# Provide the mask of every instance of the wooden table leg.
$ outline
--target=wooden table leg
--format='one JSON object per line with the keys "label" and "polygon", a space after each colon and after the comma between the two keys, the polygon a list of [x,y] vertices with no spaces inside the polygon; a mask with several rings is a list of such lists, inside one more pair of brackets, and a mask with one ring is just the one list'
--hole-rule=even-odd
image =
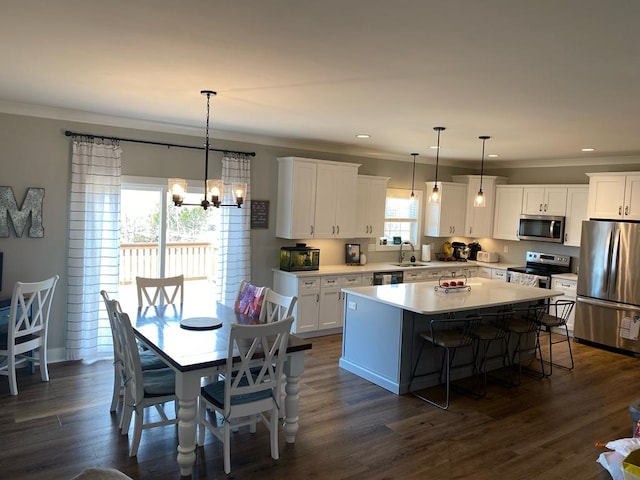
{"label": "wooden table leg", "polygon": [[286,378],[285,391],[285,412],[283,429],[285,433],[285,438],[287,443],[294,443],[297,431],[299,427],[298,422],[299,385],[300,377],[304,370],[304,351],[291,353],[284,366]]}
{"label": "wooden table leg", "polygon": [[196,430],[198,421],[197,414],[197,402],[200,389],[201,372],[176,372],[176,394],[178,398],[178,434],[177,461],[180,468],[181,476],[186,477],[191,476],[196,457],[195,449],[196,445]]}

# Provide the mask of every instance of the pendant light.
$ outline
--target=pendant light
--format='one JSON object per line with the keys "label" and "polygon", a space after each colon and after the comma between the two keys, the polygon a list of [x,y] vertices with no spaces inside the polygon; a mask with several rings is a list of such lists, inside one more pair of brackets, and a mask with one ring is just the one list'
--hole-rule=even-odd
{"label": "pendant light", "polygon": [[416,157],[420,154],[418,153],[410,153],[413,157],[413,168],[412,179],[411,192],[410,201],[415,201],[415,195],[414,191],[415,181],[415,177]]}
{"label": "pendant light", "polygon": [[199,204],[185,203],[184,199],[187,192],[187,184],[186,180],[178,178],[170,178],[168,181],[168,188],[172,195],[172,200],[175,206],[200,206],[205,210],[211,206],[218,208],[222,206],[225,207],[241,207],[246,197],[247,183],[237,183],[232,185],[232,190],[233,198],[235,203],[231,204],[223,204],[223,181],[220,179],[208,179],[209,152],[210,148],[209,135],[210,103],[210,97],[216,95],[216,91],[206,90],[202,90],[201,94],[207,97],[206,125],[205,138],[205,158],[204,181],[205,194],[203,199]]}
{"label": "pendant light", "polygon": [[440,141],[440,136],[441,132],[445,130],[445,127],[434,127],[434,130],[437,131],[437,143],[436,160],[435,177],[434,186],[428,200],[429,203],[436,204],[440,203],[441,198],[438,185],[438,171],[439,163]]}
{"label": "pendant light", "polygon": [[479,139],[483,141],[482,146],[481,170],[479,190],[474,200],[473,207],[486,207],[486,199],[484,193],[482,189],[483,173],[483,168],[485,152],[485,144],[486,140],[492,138],[489,136],[480,136]]}

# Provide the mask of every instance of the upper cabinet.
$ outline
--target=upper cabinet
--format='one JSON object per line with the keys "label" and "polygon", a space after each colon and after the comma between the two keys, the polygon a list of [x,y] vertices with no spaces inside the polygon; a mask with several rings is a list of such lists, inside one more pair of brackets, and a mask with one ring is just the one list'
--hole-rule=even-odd
{"label": "upper cabinet", "polygon": [[587,212],[589,186],[583,186],[567,187],[567,198],[564,245],[569,246],[580,246],[582,221],[588,219]]}
{"label": "upper cabinet", "polygon": [[510,185],[496,185],[496,193],[495,208],[493,230],[493,238],[497,239],[512,240],[519,240],[518,235],[519,221],[521,213],[524,186]]}
{"label": "upper cabinet", "polygon": [[[441,196],[441,202],[437,204],[426,203],[425,216],[425,226],[424,235],[434,237],[464,236],[466,204],[467,185],[456,183],[438,182]],[[427,192],[431,192],[434,186],[434,182],[426,182],[427,188]]]}
{"label": "upper cabinet", "polygon": [[544,215],[565,216],[567,204],[567,187],[553,186],[526,186],[523,191],[522,214],[539,215]]}
{"label": "upper cabinet", "polygon": [[293,157],[278,158],[278,196],[276,226],[276,237],[292,239],[323,238],[355,238],[355,230],[358,164],[326,161]]}
{"label": "upper cabinet", "polygon": [[455,182],[463,183],[467,185],[466,198],[466,212],[464,233],[458,233],[468,238],[492,237],[493,228],[495,199],[495,193],[496,185],[504,183],[506,179],[504,177],[486,176],[482,176],[482,188],[486,201],[486,206],[482,208],[473,207],[473,201],[480,187],[480,175],[457,175],[452,177]]}
{"label": "upper cabinet", "polygon": [[640,220],[640,173],[636,172],[619,172],[621,173],[589,174],[588,218],[623,220]]}
{"label": "upper cabinet", "polygon": [[357,182],[357,206],[356,231],[354,236],[357,238],[371,238],[384,236],[384,225],[387,183],[390,177],[380,177],[363,175],[359,175]]}

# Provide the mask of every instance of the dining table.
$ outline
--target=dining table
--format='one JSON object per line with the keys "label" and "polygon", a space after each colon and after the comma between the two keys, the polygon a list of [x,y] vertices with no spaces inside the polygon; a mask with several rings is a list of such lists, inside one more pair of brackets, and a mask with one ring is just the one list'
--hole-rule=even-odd
{"label": "dining table", "polygon": [[[203,378],[214,376],[224,371],[227,362],[231,325],[235,323],[242,324],[259,324],[258,319],[236,312],[230,307],[219,303],[214,306],[199,305],[163,305],[138,308],[134,329],[135,335],[144,346],[157,354],[176,373],[176,385],[178,429],[177,459],[182,477],[191,476],[196,457],[196,431],[198,423],[198,399]],[[287,443],[294,443],[299,426],[298,422],[299,382],[304,369],[304,353],[313,347],[310,341],[291,335],[287,347],[284,371],[286,377],[283,422],[283,430]]]}

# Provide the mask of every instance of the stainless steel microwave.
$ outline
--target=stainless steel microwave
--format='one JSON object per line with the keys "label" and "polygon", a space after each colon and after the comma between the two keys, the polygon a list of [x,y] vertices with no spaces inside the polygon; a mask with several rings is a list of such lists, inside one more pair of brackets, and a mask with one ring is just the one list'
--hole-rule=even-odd
{"label": "stainless steel microwave", "polygon": [[565,221],[565,217],[561,216],[529,215],[521,215],[519,223],[518,236],[520,240],[532,240],[559,243],[563,243],[564,237]]}

